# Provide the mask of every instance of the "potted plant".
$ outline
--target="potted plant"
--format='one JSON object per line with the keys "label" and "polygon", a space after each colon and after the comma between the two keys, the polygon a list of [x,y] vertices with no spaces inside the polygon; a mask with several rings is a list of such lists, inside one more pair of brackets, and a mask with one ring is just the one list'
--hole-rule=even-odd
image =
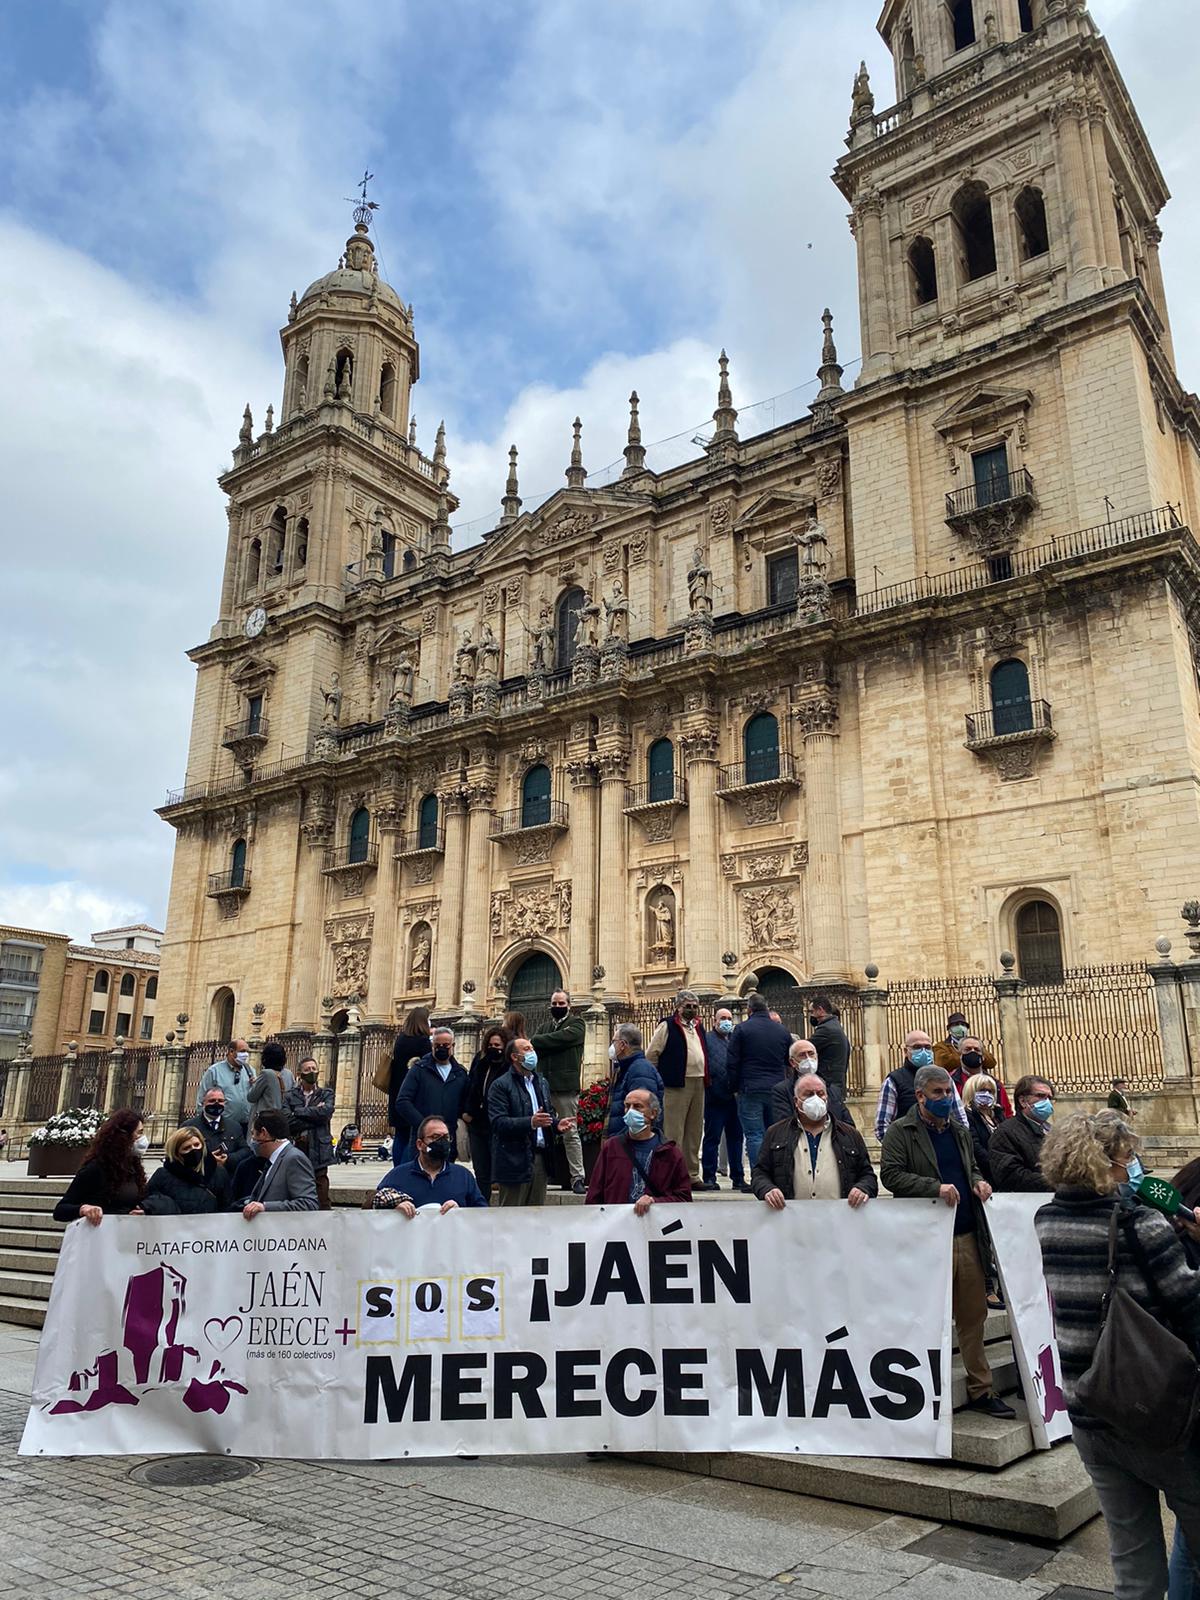
{"label": "potted plant", "polygon": [[86,1153],[104,1119],[102,1112],[95,1109],[72,1108],[53,1116],[29,1135],[27,1173],[33,1177],[73,1176],[79,1169]]}
{"label": "potted plant", "polygon": [[585,1172],[589,1180],[599,1155],[600,1147],[608,1122],[610,1099],[610,1086],[605,1080],[590,1084],[582,1090],[578,1102],[578,1127],[583,1149]]}

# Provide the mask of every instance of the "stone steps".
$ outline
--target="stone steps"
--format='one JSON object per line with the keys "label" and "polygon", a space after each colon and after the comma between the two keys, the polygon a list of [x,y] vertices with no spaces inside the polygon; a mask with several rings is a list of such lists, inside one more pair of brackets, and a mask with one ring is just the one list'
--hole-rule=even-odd
{"label": "stone steps", "polygon": [[12,1226],[13,1214],[0,1211],[0,1252],[14,1250],[24,1250],[50,1253],[56,1259],[62,1243],[62,1225],[45,1226],[40,1224]]}
{"label": "stone steps", "polygon": [[46,1300],[0,1294],[0,1323],[37,1327],[41,1328],[44,1324],[46,1309]]}
{"label": "stone steps", "polygon": [[47,1302],[49,1301],[53,1279],[53,1271],[43,1273],[24,1271],[0,1270],[0,1302],[7,1298]]}
{"label": "stone steps", "polygon": [[37,1275],[47,1273],[52,1276],[57,1263],[57,1251],[32,1248],[18,1248],[11,1245],[0,1234],[0,1275],[12,1272]]}

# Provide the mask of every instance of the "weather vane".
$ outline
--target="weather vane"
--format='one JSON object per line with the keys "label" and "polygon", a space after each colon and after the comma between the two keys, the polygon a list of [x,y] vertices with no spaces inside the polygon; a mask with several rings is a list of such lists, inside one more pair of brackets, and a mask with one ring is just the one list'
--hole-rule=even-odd
{"label": "weather vane", "polygon": [[374,175],[365,170],[363,176],[358,186],[360,193],[357,202],[351,197],[346,197],[347,203],[351,203],[355,208],[353,214],[355,223],[365,227],[369,226],[372,212],[380,208],[379,203],[367,200],[367,185],[374,179]]}

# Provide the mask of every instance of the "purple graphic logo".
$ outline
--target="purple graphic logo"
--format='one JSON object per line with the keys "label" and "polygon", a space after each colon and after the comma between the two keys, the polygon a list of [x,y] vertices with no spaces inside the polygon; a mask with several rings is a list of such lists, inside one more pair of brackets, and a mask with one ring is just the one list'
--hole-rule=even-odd
{"label": "purple graphic logo", "polygon": [[[196,1347],[180,1341],[186,1310],[186,1277],[171,1267],[159,1266],[129,1278],[124,1301],[122,1342],[125,1355],[113,1349],[98,1355],[92,1365],[72,1373],[65,1396],[50,1406],[50,1415],[99,1411],[111,1405],[138,1405],[143,1396],[159,1387],[179,1387],[186,1383],[181,1403],[193,1413],[226,1411],[234,1393],[248,1394],[245,1385],[223,1376],[222,1363],[213,1359],[205,1376],[206,1361]],[[220,1352],[228,1348],[243,1330],[240,1317],[209,1318],[203,1329],[207,1342]],[[121,1367],[132,1364],[132,1377]]]}
{"label": "purple graphic logo", "polygon": [[[1067,1410],[1066,1401],[1057,1376],[1056,1345],[1052,1343],[1039,1348],[1037,1366],[1033,1376],[1034,1387],[1040,1398],[1043,1422],[1048,1424],[1055,1415]],[[1056,1320],[1053,1296],[1047,1288],[1047,1297],[1052,1334],[1056,1339]]]}

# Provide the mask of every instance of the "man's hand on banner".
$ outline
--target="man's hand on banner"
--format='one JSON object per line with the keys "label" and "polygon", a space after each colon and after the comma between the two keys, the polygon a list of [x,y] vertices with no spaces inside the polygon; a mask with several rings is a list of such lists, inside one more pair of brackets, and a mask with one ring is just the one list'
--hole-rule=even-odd
{"label": "man's hand on banner", "polygon": [[974,1193],[981,1202],[985,1202],[989,1200],[993,1192],[992,1188],[985,1180],[981,1180],[974,1186]]}
{"label": "man's hand on banner", "polygon": [[939,1198],[948,1206],[952,1208],[957,1206],[961,1197],[956,1186],[952,1184],[944,1184],[939,1187]]}
{"label": "man's hand on banner", "polygon": [[765,1202],[771,1209],[779,1211],[784,1209],[786,1204],[786,1199],[782,1192],[779,1188],[773,1188],[764,1195]]}
{"label": "man's hand on banner", "polygon": [[850,1189],[847,1199],[852,1209],[857,1209],[866,1204],[870,1197],[867,1193],[856,1187]]}
{"label": "man's hand on banner", "polygon": [[638,1216],[643,1216],[647,1213],[654,1202],[654,1197],[644,1193],[634,1202],[634,1213]]}
{"label": "man's hand on banner", "polygon": [[245,1205],[242,1213],[245,1220],[252,1220],[255,1216],[265,1212],[265,1205],[260,1202],[252,1201]]}

